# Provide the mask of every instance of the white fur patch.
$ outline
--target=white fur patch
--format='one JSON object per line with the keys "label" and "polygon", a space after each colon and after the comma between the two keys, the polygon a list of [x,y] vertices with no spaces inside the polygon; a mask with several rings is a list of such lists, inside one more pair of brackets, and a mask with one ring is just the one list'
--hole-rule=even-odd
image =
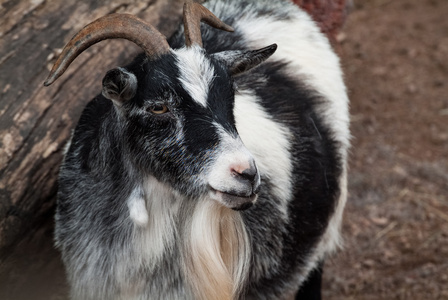
{"label": "white fur patch", "polygon": [[[134,244],[136,252],[141,254],[145,264],[153,266],[160,261],[165,253],[172,251],[175,242],[176,228],[176,221],[179,207],[182,201],[173,192],[172,188],[160,182],[153,177],[149,177],[144,183],[143,190],[145,204],[141,203],[139,197],[132,199],[133,210],[140,209],[142,205],[147,206],[147,219],[144,227],[141,225],[145,218],[142,212],[134,213],[134,221],[138,226],[134,228]],[[131,209],[131,219],[133,216]]]}
{"label": "white fur patch", "polygon": [[272,185],[273,193],[282,201],[280,209],[283,213],[286,219],[287,215],[286,207],[291,198],[292,182],[291,184],[292,165],[290,151],[290,142],[291,134],[288,128],[273,120],[270,116],[257,101],[256,96],[248,91],[240,91],[235,97],[235,103],[234,112],[237,130],[243,142],[254,157],[261,176],[268,178]]}
{"label": "white fur patch", "polygon": [[142,196],[142,192],[140,188],[135,188],[128,199],[128,202],[127,202],[129,210],[130,217],[134,222],[137,226],[146,226],[148,222],[149,217],[146,208],[146,204],[145,200]]}
{"label": "white fur patch", "polygon": [[184,47],[176,50],[172,50],[177,59],[178,66],[180,71],[180,81],[183,87],[197,103],[205,107],[207,106],[207,98],[211,83],[214,77],[214,69],[207,58],[203,55],[203,49],[196,45],[191,46],[193,47]]}
{"label": "white fur patch", "polygon": [[247,13],[243,18],[236,20],[235,29],[242,32],[249,47],[255,49],[263,47],[276,42],[279,47],[270,59],[287,62],[287,72],[303,81],[325,97],[325,101],[318,111],[322,116],[326,125],[333,130],[335,137],[341,144],[340,153],[345,162],[350,135],[348,128],[349,121],[348,106],[348,99],[338,58],[332,49],[328,41],[316,25],[306,13],[295,6],[291,6],[290,14],[296,15],[292,20],[280,20],[267,16],[257,18]]}

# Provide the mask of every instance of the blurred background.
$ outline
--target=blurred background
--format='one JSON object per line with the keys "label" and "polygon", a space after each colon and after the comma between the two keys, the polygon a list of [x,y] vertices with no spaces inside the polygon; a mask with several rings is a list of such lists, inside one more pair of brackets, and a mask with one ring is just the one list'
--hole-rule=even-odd
{"label": "blurred background", "polygon": [[[335,47],[341,58],[351,101],[351,129],[353,134],[349,176],[349,195],[343,228],[345,248],[327,261],[324,272],[323,299],[448,299],[448,7],[448,0],[354,0],[342,31],[334,31]],[[84,53],[52,88],[43,89],[42,85],[49,68],[62,47],[87,21],[111,12],[130,12],[151,21],[168,36],[180,21],[181,0],[151,1],[104,1],[100,4],[93,1],[0,1],[0,253],[0,299],[46,299],[59,300],[66,299],[67,286],[59,254],[52,246],[53,214],[56,191],[56,175],[62,155],[62,148],[83,107],[99,91],[103,74],[114,65],[122,65],[139,50],[132,45],[121,41],[109,41]],[[293,0],[300,4],[326,2],[322,0]]]}
{"label": "blurred background", "polygon": [[343,228],[346,248],[328,261],[324,273],[324,299],[448,299],[448,22],[448,0],[359,0],[354,2],[354,7],[338,37],[341,44],[341,57],[351,101],[351,129],[353,134],[349,176],[349,196]]}

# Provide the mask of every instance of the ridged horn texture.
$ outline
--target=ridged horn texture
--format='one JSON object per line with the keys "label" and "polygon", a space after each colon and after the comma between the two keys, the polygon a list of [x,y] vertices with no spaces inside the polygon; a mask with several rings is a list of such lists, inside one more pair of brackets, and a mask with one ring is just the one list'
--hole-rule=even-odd
{"label": "ridged horn texture", "polygon": [[191,0],[187,0],[184,4],[183,13],[184,28],[185,34],[186,46],[189,47],[194,43],[198,44],[199,46],[203,47],[201,34],[200,27],[200,22],[202,21],[207,24],[218,29],[233,32],[234,30],[232,27],[224,23],[206,8],[198,3],[196,3]]}
{"label": "ridged horn texture", "polygon": [[103,40],[108,39],[123,38],[133,42],[143,49],[148,57],[155,57],[163,54],[169,52],[170,47],[165,37],[151,25],[132,15],[128,14],[111,14],[100,18],[86,26],[74,36],[68,44],[64,48],[61,54],[52,69],[44,85],[47,86],[51,84],[65,72],[68,67],[78,55],[91,46]]}

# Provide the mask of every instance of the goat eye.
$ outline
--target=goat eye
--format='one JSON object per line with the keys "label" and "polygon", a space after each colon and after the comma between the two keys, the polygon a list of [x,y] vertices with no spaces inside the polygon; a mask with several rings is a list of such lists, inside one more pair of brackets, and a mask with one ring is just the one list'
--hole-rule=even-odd
{"label": "goat eye", "polygon": [[152,106],[148,109],[151,113],[158,114],[163,114],[167,112],[168,110],[167,106],[162,104],[159,104]]}

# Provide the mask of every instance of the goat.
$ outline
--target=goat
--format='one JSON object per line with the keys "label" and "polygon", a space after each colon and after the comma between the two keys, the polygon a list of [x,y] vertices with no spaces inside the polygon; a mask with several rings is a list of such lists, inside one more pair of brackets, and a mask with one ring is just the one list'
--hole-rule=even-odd
{"label": "goat", "polygon": [[[346,165],[349,142],[348,100],[338,59],[326,38],[307,14],[295,5],[285,0],[210,0],[203,6],[190,0],[184,5],[184,25],[168,40],[152,26],[133,16],[124,14],[107,15],[86,26],[67,44],[44,85],[48,85],[55,81],[82,51],[101,40],[112,38],[125,38],[139,45],[145,51],[125,67],[118,67],[106,72],[101,93],[86,106],[74,131],[60,170],[55,233],[55,244],[61,251],[71,289],[71,299],[318,299],[323,261],[340,243],[340,225],[346,198]],[[201,20],[219,30],[200,25]]]}

